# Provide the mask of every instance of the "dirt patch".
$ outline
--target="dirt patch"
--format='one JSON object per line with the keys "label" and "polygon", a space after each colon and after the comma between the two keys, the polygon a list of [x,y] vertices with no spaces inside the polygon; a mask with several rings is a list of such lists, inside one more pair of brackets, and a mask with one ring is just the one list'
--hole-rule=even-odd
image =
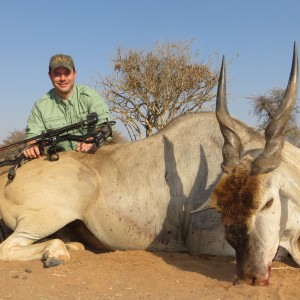
{"label": "dirt patch", "polygon": [[45,269],[40,261],[26,262],[0,262],[0,276],[1,282],[0,299],[50,299],[169,299],[263,299],[300,299],[300,270],[290,261],[274,263],[269,287],[255,287],[245,284],[233,285],[235,269],[235,259],[226,257],[194,256],[184,253],[151,253],[144,251],[120,251],[97,254],[87,250],[83,251],[72,251],[70,263],[51,268]]}

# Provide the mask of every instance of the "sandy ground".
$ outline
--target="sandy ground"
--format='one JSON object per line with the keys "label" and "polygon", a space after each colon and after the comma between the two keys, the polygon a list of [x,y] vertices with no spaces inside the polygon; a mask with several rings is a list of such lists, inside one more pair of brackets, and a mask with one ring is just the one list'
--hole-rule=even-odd
{"label": "sandy ground", "polygon": [[194,256],[184,253],[151,253],[143,251],[119,251],[107,253],[97,253],[87,250],[71,251],[71,259],[70,263],[51,268],[44,268],[40,261],[26,262],[0,262],[0,299],[38,299],[42,300],[49,299],[216,299],[269,299],[300,299],[300,269],[295,267],[294,263],[290,261],[280,262],[274,262],[269,286],[261,287],[255,287],[245,284],[233,285],[235,269],[235,258],[203,256]]}

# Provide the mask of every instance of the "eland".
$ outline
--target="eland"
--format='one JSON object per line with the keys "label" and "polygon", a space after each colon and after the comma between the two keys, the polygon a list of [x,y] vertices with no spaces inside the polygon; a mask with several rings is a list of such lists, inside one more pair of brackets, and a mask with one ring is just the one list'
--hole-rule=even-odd
{"label": "eland", "polygon": [[[143,249],[151,251],[187,251],[194,254],[234,255],[236,249],[239,265],[245,257],[242,249],[233,240],[241,235],[247,239],[247,255],[254,258],[256,249],[265,253],[258,258],[262,265],[267,261],[268,266],[279,244],[287,247],[298,211],[287,212],[291,207],[295,208],[297,202],[294,194],[299,190],[296,181],[300,177],[297,166],[298,150],[286,142],[281,155],[276,155],[276,168],[272,170],[267,167],[267,173],[252,174],[258,183],[255,190],[249,186],[247,191],[257,191],[254,203],[249,195],[245,204],[234,195],[234,199],[241,209],[241,214],[234,212],[235,218],[225,210],[219,213],[226,198],[220,195],[217,210],[207,210],[197,214],[189,214],[196,208],[210,203],[210,196],[219,181],[212,199],[216,198],[226,175],[220,180],[222,173],[221,165],[224,157],[223,170],[232,172],[234,166],[239,164],[242,155],[252,156],[264,148],[265,140],[263,135],[240,121],[229,116],[224,99],[224,67],[219,88],[217,118],[215,113],[207,112],[183,115],[175,119],[154,135],[141,141],[102,146],[95,154],[71,152],[62,152],[58,161],[50,162],[45,158],[36,159],[23,165],[13,181],[7,179],[5,168],[1,169],[0,182],[0,217],[13,232],[7,239],[0,244],[0,260],[9,261],[42,260],[47,267],[70,261],[69,249],[83,249],[79,243],[66,243],[59,238],[43,240],[69,224],[79,223],[79,230],[71,226],[71,230],[80,233],[83,242],[99,249],[114,250]],[[286,109],[280,108],[277,118],[279,122],[266,132],[266,136],[282,136],[281,128],[290,116]],[[264,229],[275,234],[267,248],[248,243],[260,235],[265,235]],[[268,137],[265,153],[281,152],[283,142],[275,143]],[[295,78],[288,90],[287,98],[295,98]],[[274,219],[264,218],[263,206],[274,215]],[[235,191],[240,187],[234,179],[229,185]],[[252,171],[264,159],[264,155],[253,164]],[[247,219],[246,210],[250,204],[251,213]],[[293,79],[295,77],[297,61],[294,61]],[[271,206],[269,195],[275,195]],[[275,229],[270,228],[268,222],[276,225]],[[291,101],[283,106],[293,107]],[[281,224],[286,220],[286,231]],[[231,201],[229,207],[235,208]],[[253,237],[246,236],[254,232]],[[245,230],[239,231],[240,226]]]}

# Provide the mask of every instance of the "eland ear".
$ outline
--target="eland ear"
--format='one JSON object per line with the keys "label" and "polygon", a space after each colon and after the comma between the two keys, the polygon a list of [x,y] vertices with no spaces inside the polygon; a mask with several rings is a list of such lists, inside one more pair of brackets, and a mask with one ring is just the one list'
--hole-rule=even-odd
{"label": "eland ear", "polygon": [[209,198],[208,200],[203,203],[200,207],[190,212],[192,214],[196,213],[209,209],[213,209],[213,207],[211,207],[211,199]]}
{"label": "eland ear", "polygon": [[291,230],[292,231],[288,234],[293,235],[280,241],[279,246],[280,246],[286,249],[292,257],[296,263],[300,266],[300,252],[298,246],[298,242],[299,234],[298,230]]}

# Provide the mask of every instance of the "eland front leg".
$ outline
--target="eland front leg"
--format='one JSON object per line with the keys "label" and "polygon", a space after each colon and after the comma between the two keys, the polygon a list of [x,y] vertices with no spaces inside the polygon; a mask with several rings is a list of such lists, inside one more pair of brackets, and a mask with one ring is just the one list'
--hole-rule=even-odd
{"label": "eland front leg", "polygon": [[12,234],[7,237],[0,245],[0,260],[5,261],[19,261],[42,260],[46,267],[50,267],[65,263],[71,259],[68,250],[81,250],[85,247],[79,243],[64,243],[69,240],[62,230],[58,239],[57,231],[73,220],[68,218],[64,219],[61,214],[61,210],[59,209],[52,211],[48,208],[48,212],[54,217],[50,218],[46,218],[44,213],[40,210],[33,213],[32,210],[27,210],[17,217],[16,219],[14,218],[12,223],[8,224],[13,230]]}
{"label": "eland front leg", "polygon": [[42,260],[46,267],[51,267],[56,266],[62,263],[67,263],[70,259],[70,255],[68,250],[84,250],[84,246],[79,243],[65,243],[59,239],[52,239],[39,243],[34,243],[35,239],[33,239],[29,232],[16,231],[11,235],[2,243],[0,245],[0,260],[5,261],[23,261],[38,260]]}

